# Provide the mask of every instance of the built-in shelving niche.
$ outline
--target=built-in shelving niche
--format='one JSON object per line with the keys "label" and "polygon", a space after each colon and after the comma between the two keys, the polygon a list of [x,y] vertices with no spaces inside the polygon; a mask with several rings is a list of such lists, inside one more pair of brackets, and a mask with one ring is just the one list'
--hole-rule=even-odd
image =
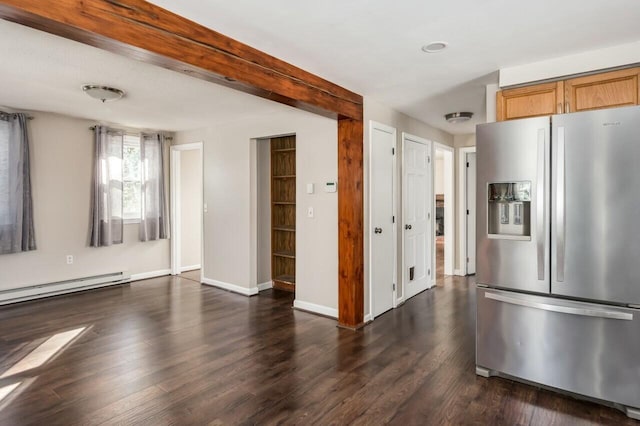
{"label": "built-in shelving niche", "polygon": [[287,291],[295,291],[295,262],[296,252],[295,248],[296,234],[296,136],[291,136],[271,138],[271,177],[272,251],[272,279],[274,288]]}

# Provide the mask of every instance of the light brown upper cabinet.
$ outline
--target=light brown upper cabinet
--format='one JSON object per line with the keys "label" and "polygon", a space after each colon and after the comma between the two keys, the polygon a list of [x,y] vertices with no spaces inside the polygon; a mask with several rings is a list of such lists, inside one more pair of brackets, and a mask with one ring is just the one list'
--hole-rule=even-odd
{"label": "light brown upper cabinet", "polygon": [[503,90],[498,92],[496,96],[496,115],[497,121],[501,121],[531,117],[616,107],[638,105],[640,97],[640,67],[590,75],[561,81]]}
{"label": "light brown upper cabinet", "polygon": [[575,112],[598,109],[634,105],[638,105],[639,93],[639,81],[640,68],[627,69],[571,79],[565,81],[565,112]]}
{"label": "light brown upper cabinet", "polygon": [[561,81],[511,89],[506,89],[498,92],[496,98],[497,103],[496,108],[497,121],[502,121],[530,117],[549,115],[558,113],[562,113],[562,109],[564,96],[564,83]]}

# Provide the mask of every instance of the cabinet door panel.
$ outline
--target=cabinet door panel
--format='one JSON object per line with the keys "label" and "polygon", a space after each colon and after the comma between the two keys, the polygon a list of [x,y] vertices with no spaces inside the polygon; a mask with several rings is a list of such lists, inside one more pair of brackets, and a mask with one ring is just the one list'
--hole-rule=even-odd
{"label": "cabinet door panel", "polygon": [[624,106],[637,105],[639,94],[639,78],[640,68],[629,69],[599,74],[571,79],[565,81],[565,97],[568,104],[568,112],[575,112]]}
{"label": "cabinet door panel", "polygon": [[496,107],[497,121],[501,121],[531,117],[557,114],[562,112],[563,103],[564,99],[563,82],[554,82],[512,89],[506,89],[498,92],[496,97],[497,103]]}

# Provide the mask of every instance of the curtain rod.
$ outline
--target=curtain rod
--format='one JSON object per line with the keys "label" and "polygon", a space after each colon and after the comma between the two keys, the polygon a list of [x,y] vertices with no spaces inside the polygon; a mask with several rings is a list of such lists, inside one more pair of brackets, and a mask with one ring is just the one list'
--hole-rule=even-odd
{"label": "curtain rod", "polygon": [[[0,111],[0,116],[4,116],[9,117],[12,115],[19,114],[17,113],[10,113],[2,111]],[[26,118],[29,120],[33,120],[35,118],[32,116],[28,116],[27,114]]]}
{"label": "curtain rod", "polygon": [[[173,140],[174,138],[170,136],[165,136],[165,139],[169,140]],[[88,127],[90,128],[88,129],[92,131],[95,130],[96,126],[91,126],[92,127]],[[139,133],[143,133],[145,132],[141,132]],[[126,131],[125,132],[126,134]]]}

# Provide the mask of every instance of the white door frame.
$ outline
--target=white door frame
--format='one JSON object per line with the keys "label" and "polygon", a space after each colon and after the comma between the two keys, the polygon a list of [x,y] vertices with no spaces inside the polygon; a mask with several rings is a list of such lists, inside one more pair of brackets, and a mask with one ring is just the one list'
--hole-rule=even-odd
{"label": "white door frame", "polygon": [[[396,195],[397,193],[397,156],[397,133],[397,129],[371,120],[369,123],[369,133],[368,150],[369,154],[368,159],[367,170],[369,178],[368,193],[368,218],[369,228],[367,233],[369,242],[368,265],[369,287],[369,316],[372,321],[374,318],[373,305],[374,307],[373,277],[373,264],[372,260],[373,254],[373,236],[372,217],[373,219],[372,199],[373,189],[371,184],[372,168],[372,158],[371,158],[373,139],[373,131],[375,129],[392,134],[394,141],[393,148],[395,152],[392,168],[392,192],[392,209],[393,215],[396,219],[394,226],[392,228],[394,239],[393,263],[394,267],[394,281],[397,281],[397,232],[398,220]],[[398,292],[396,283],[396,287],[393,291],[393,308],[396,308],[400,303],[397,297]]]}
{"label": "white door frame", "polygon": [[458,155],[458,167],[459,207],[459,257],[461,264],[459,275],[465,276],[468,272],[466,259],[467,255],[467,219],[466,215],[467,205],[467,169],[466,165],[467,159],[467,153],[476,153],[476,146],[472,147],[467,147],[459,148]]}
{"label": "white door frame", "polygon": [[181,241],[180,236],[181,206],[178,201],[181,197],[180,174],[181,170],[180,155],[181,151],[195,150],[199,151],[202,162],[202,176],[203,180],[202,185],[202,207],[200,211],[201,233],[201,262],[200,260],[201,282],[204,275],[204,216],[203,212],[204,208],[204,169],[203,142],[197,142],[188,144],[172,145],[170,151],[170,195],[171,225],[171,275],[177,275],[181,273],[180,267],[181,259]]}
{"label": "white door frame", "polygon": [[[450,163],[449,168],[446,164],[447,160],[447,156],[445,156],[444,184],[445,188],[445,262],[444,275],[454,275],[455,251],[455,191],[455,173],[454,160],[455,150],[453,147],[436,142],[433,142],[433,147],[432,158],[435,158],[435,151],[438,150],[450,152]],[[434,236],[433,240],[434,266],[435,264],[436,241]],[[434,187],[434,195],[433,206],[435,212],[435,185]],[[434,218],[433,222],[435,225],[435,213]],[[450,173],[446,173],[448,168]],[[436,184],[434,179],[433,185]],[[433,234],[435,235],[435,227]],[[437,275],[434,272],[434,277]],[[446,231],[448,228],[450,232]]]}
{"label": "white door frame", "polygon": [[[405,164],[404,157],[406,141],[408,140],[426,145],[431,144],[431,150],[429,150],[431,175],[430,176],[432,199],[430,215],[431,219],[430,221],[431,225],[430,230],[432,242],[432,254],[431,258],[427,264],[431,271],[430,281],[427,289],[432,288],[435,284],[436,271],[435,270],[435,192],[434,171],[434,142],[402,131],[402,167],[401,165],[402,174],[401,181],[403,198],[406,186],[405,173]],[[405,260],[405,235],[404,230],[405,224],[404,209],[403,209],[399,225],[401,232],[401,248],[402,252],[401,257],[401,270],[403,271],[401,280],[402,290],[402,299],[406,299],[406,289],[405,276],[404,272],[406,267]],[[402,201],[404,207],[404,197]]]}

